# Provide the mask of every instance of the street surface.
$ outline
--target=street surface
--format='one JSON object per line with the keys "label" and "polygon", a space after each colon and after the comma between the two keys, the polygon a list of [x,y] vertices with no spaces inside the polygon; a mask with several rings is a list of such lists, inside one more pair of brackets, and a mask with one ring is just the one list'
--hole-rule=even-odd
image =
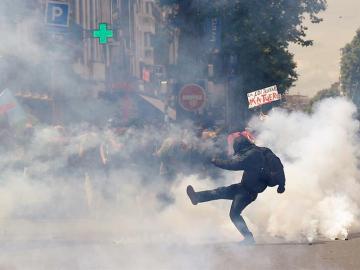
{"label": "street surface", "polygon": [[155,238],[148,237],[144,243],[139,242],[140,236],[136,241],[130,242],[129,238],[116,236],[116,234],[103,231],[99,228],[94,229],[89,219],[79,221],[45,221],[33,222],[21,221],[2,223],[0,251],[0,270],[27,269],[62,269],[66,270],[77,269],[97,269],[101,270],[126,269],[222,269],[272,269],[310,269],[329,270],[342,269],[349,270],[360,269],[360,234],[351,234],[349,241],[319,241],[312,245],[296,243],[261,243],[255,246],[241,246],[235,243],[179,244],[172,242],[160,242]]}

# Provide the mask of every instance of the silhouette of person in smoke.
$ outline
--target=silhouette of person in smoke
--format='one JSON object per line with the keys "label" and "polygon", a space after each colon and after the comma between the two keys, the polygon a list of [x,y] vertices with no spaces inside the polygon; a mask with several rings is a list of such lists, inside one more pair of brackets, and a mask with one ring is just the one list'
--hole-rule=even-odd
{"label": "silhouette of person in smoke", "polygon": [[193,205],[204,202],[221,199],[233,200],[230,211],[230,218],[239,232],[243,235],[244,239],[242,243],[247,244],[251,244],[255,243],[253,235],[248,228],[241,214],[246,207],[257,198],[258,194],[262,192],[269,186],[278,186],[277,192],[282,194],[285,190],[285,177],[282,164],[280,160],[269,148],[256,146],[249,138],[245,132],[241,132],[239,137],[235,138],[233,142],[234,155],[230,158],[225,160],[217,159],[213,159],[212,163],[216,166],[223,169],[236,171],[240,170],[244,171],[241,182],[236,184],[211,190],[195,192],[191,185],[187,187],[187,193]]}

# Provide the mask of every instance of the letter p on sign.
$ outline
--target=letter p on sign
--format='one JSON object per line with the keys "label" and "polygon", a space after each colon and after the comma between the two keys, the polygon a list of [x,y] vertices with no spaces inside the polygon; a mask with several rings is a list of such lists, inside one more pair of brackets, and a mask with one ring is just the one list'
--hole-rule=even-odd
{"label": "letter p on sign", "polygon": [[63,13],[63,9],[62,9],[59,7],[56,6],[52,8],[52,21],[56,21],[57,17],[60,17]]}
{"label": "letter p on sign", "polygon": [[68,27],[69,25],[69,4],[64,2],[54,1],[47,1],[46,11],[45,18],[46,24],[48,25],[60,27]]}

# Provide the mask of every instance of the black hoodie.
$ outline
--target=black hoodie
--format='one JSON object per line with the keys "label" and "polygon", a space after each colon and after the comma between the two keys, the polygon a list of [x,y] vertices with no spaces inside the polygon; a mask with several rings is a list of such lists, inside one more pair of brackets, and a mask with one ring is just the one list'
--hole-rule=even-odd
{"label": "black hoodie", "polygon": [[242,136],[240,136],[234,140],[233,146],[234,150],[234,155],[232,158],[225,160],[217,159],[213,160],[213,164],[218,167],[223,169],[236,171],[243,170],[244,172],[241,183],[244,186],[250,191],[257,193],[259,193],[265,190],[267,186],[265,179],[267,175],[264,175],[264,168],[266,165],[265,158],[261,148],[252,143],[248,140]]}
{"label": "black hoodie", "polygon": [[236,171],[241,170],[261,170],[265,165],[265,160],[261,148],[252,143],[248,140],[242,136],[240,136],[234,140],[233,144],[234,154],[232,158],[225,160],[216,159],[213,161],[214,165],[223,169]]}

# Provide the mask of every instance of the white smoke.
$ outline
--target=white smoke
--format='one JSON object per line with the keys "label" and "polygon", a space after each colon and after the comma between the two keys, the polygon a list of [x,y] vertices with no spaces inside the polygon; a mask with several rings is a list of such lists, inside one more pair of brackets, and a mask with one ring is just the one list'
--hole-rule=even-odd
{"label": "white smoke", "polygon": [[[69,155],[78,155],[81,143],[84,151],[100,145],[106,133],[86,125],[71,128],[47,127],[36,127],[32,138],[24,152],[8,152],[1,155],[2,180],[0,184],[1,228],[1,237],[7,241],[32,241],[61,239],[80,243],[86,240],[89,245],[78,249],[78,256],[84,258],[83,253],[95,243],[106,243],[95,248],[101,255],[114,248],[121,249],[123,253],[118,259],[108,258],[107,264],[122,265],[127,269],[142,269],[147,266],[177,269],[213,269],[217,262],[213,258],[214,250],[205,248],[207,243],[241,240],[241,236],[232,224],[228,215],[231,201],[216,201],[192,206],[185,192],[187,184],[192,184],[196,190],[210,189],[238,182],[242,173],[224,172],[226,177],[215,181],[194,175],[179,175],[173,183],[153,175],[146,164],[141,168],[131,163],[148,152],[144,145],[155,138],[160,141],[169,135],[180,136],[177,128],[161,135],[152,130],[130,130],[122,136],[122,143],[127,149],[124,153],[124,163],[111,171],[108,178],[100,168],[86,168],[90,171],[77,168],[72,173],[67,164]],[[281,237],[288,241],[314,241],[325,238],[345,238],[356,225],[359,215],[359,172],[357,167],[358,149],[358,121],[354,118],[355,108],[349,101],[340,98],[323,101],[311,116],[300,112],[289,113],[277,110],[271,113],[264,122],[255,119],[250,123],[257,133],[257,144],[270,147],[282,158],[287,178],[286,193],[279,195],[274,187],[259,195],[257,200],[244,211],[245,219],[259,241],[274,241],[273,237]],[[174,202],[169,204],[158,197],[161,192],[173,197]],[[205,249],[205,253],[200,256],[192,254],[187,247]],[[90,263],[83,260],[78,269],[85,269]],[[134,254],[142,260],[125,260]],[[173,255],[163,259],[164,249]],[[94,258],[91,263],[99,265],[100,261]],[[110,200],[106,195],[109,188],[112,195]],[[266,256],[266,265],[273,261]],[[62,250],[63,255],[68,256],[69,252]],[[194,140],[189,136],[188,141]]]}
{"label": "white smoke", "polygon": [[360,189],[359,179],[360,173],[358,166],[359,142],[358,134],[359,124],[355,117],[356,109],[352,103],[343,98],[328,99],[318,104],[313,114],[309,115],[298,112],[289,113],[279,110],[273,111],[265,121],[253,120],[251,124],[259,134],[257,139],[258,144],[270,147],[276,153],[280,156],[284,164],[287,181],[286,186],[286,192],[282,195],[278,195],[273,192],[266,192],[259,196],[259,201],[249,215],[254,224],[259,224],[259,230],[274,236],[280,236],[288,240],[297,240],[306,239],[311,241],[320,237],[333,238],[345,238],[359,217],[359,207],[360,201],[358,196]]}
{"label": "white smoke", "polygon": [[[354,117],[355,107],[344,99],[331,99],[320,103],[312,116],[297,112],[289,114],[283,111],[275,111],[263,122],[255,120],[250,124],[258,133],[257,140],[259,145],[268,146],[283,159],[287,180],[285,193],[280,195],[273,189],[268,189],[258,197],[257,201],[246,209],[244,213],[252,229],[260,236],[280,236],[288,240],[317,239],[324,236],[332,239],[336,237],[345,238],[359,216],[359,200],[357,195],[360,188],[358,181],[359,173],[357,166],[358,142],[357,134],[358,124]],[[89,204],[89,195],[96,210],[112,218],[126,217],[123,223],[130,226],[118,227],[119,237],[140,231],[145,233],[156,228],[157,234],[163,234],[182,242],[206,242],[224,239],[241,239],[228,218],[229,202],[212,202],[192,207],[185,193],[186,185],[193,184],[198,191],[238,182],[240,178],[237,174],[225,172],[227,179],[214,181],[193,176],[179,176],[177,181],[170,183],[160,179],[146,179],[146,173],[133,171],[130,163],[112,172],[109,181],[100,173],[87,181],[84,172],[80,175],[58,176],[50,170],[66,170],[66,158],[72,154],[77,154],[82,135],[75,131],[69,132],[70,136],[63,146],[54,147],[59,131],[55,129],[43,128],[36,131],[28,152],[27,174],[14,169],[9,165],[23,157],[2,158],[2,164],[7,177],[2,183],[1,189],[2,195],[8,192],[15,199],[15,192],[26,193],[27,189],[30,196],[21,195],[21,199],[8,200],[9,196],[1,195],[0,202],[9,209],[2,214],[11,219],[12,214],[11,210],[18,209],[18,204],[27,204],[27,210],[31,209],[31,205],[43,202],[48,210],[59,205],[49,203],[50,197],[57,193],[62,200],[78,204],[83,200],[82,205]],[[106,185],[111,185],[117,200],[107,205],[101,198],[101,189]],[[175,203],[167,206],[156,197],[160,191],[175,197]],[[128,148],[126,155],[141,150],[142,145],[138,145],[139,140],[126,140]],[[90,147],[100,142],[101,135],[98,131],[87,146]],[[36,200],[33,199],[32,193],[40,193]],[[67,177],[78,179],[63,180]],[[72,186],[76,186],[77,193]],[[66,207],[73,207],[68,203]],[[111,212],[105,211],[103,207]]]}
{"label": "white smoke", "polygon": [[[106,177],[102,168],[69,168],[69,157],[91,148],[97,149],[107,135],[85,124],[70,128],[65,127],[65,131],[51,127],[36,126],[33,137],[26,147],[17,144],[11,151],[0,153],[0,239],[10,243],[15,240],[27,240],[31,243],[41,240],[50,241],[57,239],[74,242],[75,249],[54,245],[54,249],[39,248],[23,255],[6,253],[0,256],[0,261],[10,262],[18,269],[42,269],[36,259],[41,260],[43,268],[52,268],[48,260],[60,257],[58,266],[73,269],[111,269],[116,268],[133,269],[216,269],[216,263],[211,251],[202,248],[199,256],[181,247],[206,243],[241,240],[240,236],[228,217],[230,201],[218,201],[192,206],[186,195],[186,186],[191,183],[198,191],[238,182],[242,174],[225,172],[226,179],[213,180],[203,179],[196,175],[187,176],[179,175],[176,181],[168,182],[148,172],[150,165],[145,163],[143,169],[133,165],[134,161],[152,153],[143,147],[150,140],[161,141],[167,136],[198,142],[191,135],[182,133],[183,127],[176,127],[167,134],[154,128],[136,131],[130,130],[121,137],[123,163]],[[355,107],[345,99],[331,99],[321,103],[313,115],[275,111],[263,122],[254,120],[252,124],[258,135],[258,143],[271,148],[283,159],[287,178],[286,193],[281,195],[270,189],[259,195],[258,200],[243,212],[256,237],[279,236],[289,240],[294,240],[345,237],[354,226],[359,216],[359,173],[357,163],[359,144],[357,136],[358,124],[354,117]],[[14,34],[9,23],[0,26],[6,40],[0,44],[0,55],[16,56],[26,63],[45,65],[44,69],[66,70],[60,63],[50,66],[46,59],[58,58],[57,53],[45,50],[33,34],[39,22],[30,18],[20,24]],[[168,204],[158,198],[160,192],[174,197],[174,203]],[[32,73],[19,72],[26,82]],[[75,88],[68,88],[64,95],[72,96]],[[65,263],[74,257],[78,267]],[[113,197],[109,201],[105,195],[109,190]],[[84,106],[73,106],[83,113]],[[97,243],[108,243],[112,248],[102,246]],[[57,79],[61,82],[66,79],[64,74]],[[268,265],[270,259],[265,257],[263,264]],[[99,115],[102,107],[93,111]],[[16,242],[15,250],[23,243]],[[0,69],[5,74],[7,66]],[[79,112],[74,118],[84,115]],[[75,245],[86,242],[81,246]],[[95,252],[97,256],[90,256]]]}

